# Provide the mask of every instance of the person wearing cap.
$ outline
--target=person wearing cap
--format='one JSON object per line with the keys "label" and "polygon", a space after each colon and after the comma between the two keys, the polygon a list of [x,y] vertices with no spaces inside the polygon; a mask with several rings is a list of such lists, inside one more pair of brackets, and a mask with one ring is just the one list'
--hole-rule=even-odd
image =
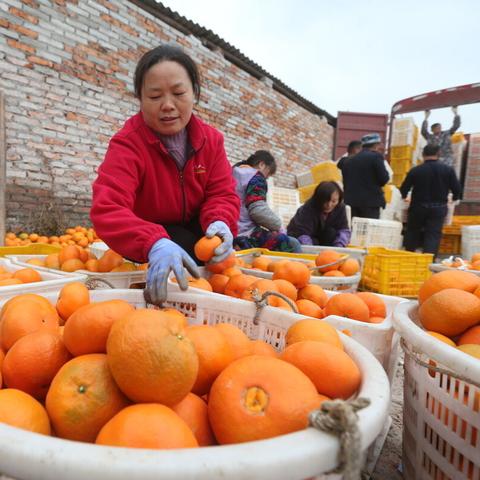
{"label": "person wearing cap", "polygon": [[405,247],[409,252],[421,247],[424,253],[437,254],[441,238],[443,225],[447,212],[448,195],[451,191],[453,201],[457,201],[461,194],[461,187],[453,167],[439,162],[439,146],[428,145],[423,148],[423,164],[415,166],[409,171],[400,188],[402,198],[406,199],[410,189],[412,193],[408,214],[406,230],[404,241]]}
{"label": "person wearing cap", "polygon": [[342,158],[337,165],[342,172],[344,189],[344,202],[351,207],[351,213],[352,217],[359,217],[377,219],[380,217],[380,208],[384,208],[386,204],[382,187],[389,182],[389,174],[385,166],[385,162],[382,154],[378,151],[381,146],[381,139],[379,133],[373,133],[361,137],[362,149],[357,155],[350,157]]}
{"label": "person wearing cap", "polygon": [[425,119],[422,124],[421,132],[423,137],[426,139],[428,144],[438,146],[439,148],[439,157],[438,159],[440,163],[444,163],[450,166],[453,166],[454,160],[451,140],[451,136],[457,131],[460,126],[461,122],[460,116],[458,115],[457,106],[453,106],[452,111],[454,114],[454,118],[453,123],[450,129],[442,131],[442,127],[440,123],[434,123],[431,127],[431,133],[428,132],[428,119],[430,115],[430,110],[425,110]]}

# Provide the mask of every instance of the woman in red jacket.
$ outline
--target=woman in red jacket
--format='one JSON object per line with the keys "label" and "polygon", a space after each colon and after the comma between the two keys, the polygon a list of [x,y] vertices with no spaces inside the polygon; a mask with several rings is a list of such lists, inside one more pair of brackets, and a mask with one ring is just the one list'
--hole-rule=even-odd
{"label": "woman in red jacket", "polygon": [[138,262],[150,262],[147,277],[147,289],[153,302],[158,304],[166,299],[168,273],[173,270],[182,289],[188,288],[184,267],[194,276],[199,277],[192,246],[205,233],[209,237],[216,235],[222,238],[222,243],[216,250],[212,262],[220,262],[232,252],[233,237],[236,233],[239,213],[239,199],[236,194],[230,166],[226,156],[222,134],[202,121],[192,113],[194,101],[199,99],[200,87],[198,69],[192,59],[178,47],[162,45],[148,52],[138,62],[134,77],[135,93],[140,102],[140,112],[128,119],[121,130],[112,137],[105,158],[98,171],[98,176],[93,185],[91,219],[98,234],[111,248],[125,257]]}

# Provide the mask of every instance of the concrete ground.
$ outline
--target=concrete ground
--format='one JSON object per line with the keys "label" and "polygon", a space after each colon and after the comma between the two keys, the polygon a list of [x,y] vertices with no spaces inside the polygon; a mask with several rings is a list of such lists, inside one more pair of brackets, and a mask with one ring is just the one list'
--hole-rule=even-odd
{"label": "concrete ground", "polygon": [[403,355],[402,355],[392,387],[392,401],[390,414],[392,418],[392,423],[374,471],[370,478],[373,480],[402,480],[403,478],[399,469],[401,463],[402,451],[402,440],[403,418],[402,414],[403,398],[403,380],[404,376],[403,365]]}

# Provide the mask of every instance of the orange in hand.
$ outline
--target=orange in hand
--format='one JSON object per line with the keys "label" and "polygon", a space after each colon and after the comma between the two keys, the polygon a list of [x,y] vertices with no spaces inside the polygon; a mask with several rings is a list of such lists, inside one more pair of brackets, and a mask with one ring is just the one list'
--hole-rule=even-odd
{"label": "orange in hand", "polygon": [[214,255],[214,251],[222,242],[221,238],[217,236],[213,236],[212,238],[208,238],[205,236],[196,242],[194,248],[194,252],[197,258],[202,261],[207,262],[211,260]]}

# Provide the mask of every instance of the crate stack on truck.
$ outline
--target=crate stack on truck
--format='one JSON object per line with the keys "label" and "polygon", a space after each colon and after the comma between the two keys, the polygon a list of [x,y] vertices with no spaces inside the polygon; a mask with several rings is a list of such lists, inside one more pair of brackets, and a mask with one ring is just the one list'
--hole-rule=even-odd
{"label": "crate stack on truck", "polygon": [[337,167],[335,162],[331,161],[324,161],[315,165],[308,171],[297,175],[296,177],[300,202],[303,204],[312,196],[315,189],[318,184],[323,181],[335,181],[341,184],[341,172]]}

